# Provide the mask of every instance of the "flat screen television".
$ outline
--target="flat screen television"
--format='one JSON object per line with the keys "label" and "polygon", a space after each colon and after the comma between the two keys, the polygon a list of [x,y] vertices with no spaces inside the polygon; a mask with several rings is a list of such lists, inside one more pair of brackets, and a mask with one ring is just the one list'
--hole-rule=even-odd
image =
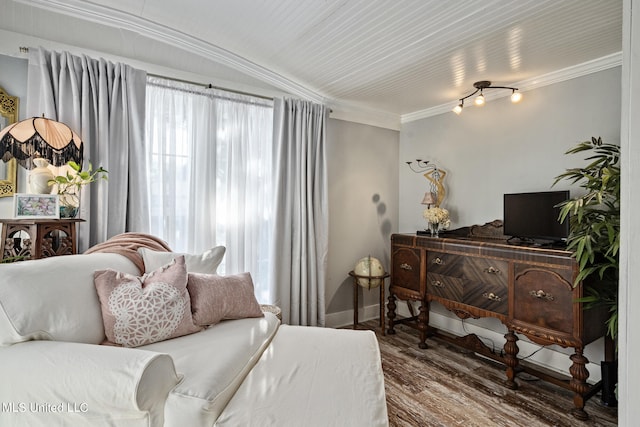
{"label": "flat screen television", "polygon": [[503,220],[504,234],[525,241],[531,241],[542,240],[556,242],[563,242],[569,235],[569,222],[568,218],[562,223],[558,221],[560,210],[558,204],[569,199],[569,190],[562,191],[553,191],[504,194],[504,215]]}

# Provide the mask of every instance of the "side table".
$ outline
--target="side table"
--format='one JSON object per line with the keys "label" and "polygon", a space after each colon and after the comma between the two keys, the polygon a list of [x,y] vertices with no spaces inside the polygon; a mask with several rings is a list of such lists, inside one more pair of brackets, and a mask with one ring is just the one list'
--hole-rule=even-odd
{"label": "side table", "polygon": [[353,278],[354,294],[354,318],[353,329],[356,329],[358,325],[358,279],[380,280],[380,299],[379,303],[380,317],[380,326],[382,335],[386,335],[385,330],[385,314],[384,310],[385,288],[385,279],[389,277],[390,273],[385,273],[384,275],[376,276],[371,276],[357,275],[353,270],[348,273]]}
{"label": "side table", "polygon": [[0,253],[2,261],[37,259],[55,256],[77,254],[76,224],[85,220],[73,218],[71,219],[0,219],[2,226],[2,233],[0,243]]}

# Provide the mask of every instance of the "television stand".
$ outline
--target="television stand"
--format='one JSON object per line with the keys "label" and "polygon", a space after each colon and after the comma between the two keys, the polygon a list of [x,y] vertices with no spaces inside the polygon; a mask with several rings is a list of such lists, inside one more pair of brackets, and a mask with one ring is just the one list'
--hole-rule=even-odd
{"label": "television stand", "polygon": [[510,245],[526,247],[541,248],[545,248],[558,249],[562,250],[566,249],[566,241],[562,240],[538,240],[531,238],[524,238],[513,236],[506,239],[506,243]]}
{"label": "television stand", "polygon": [[[446,336],[442,332],[429,325],[429,306],[431,302],[438,302],[461,319],[491,317],[498,319],[507,328],[503,353],[493,354],[483,350],[471,336],[452,338],[457,345],[494,358],[506,366],[506,388],[517,389],[517,373],[525,372],[572,391],[574,407],[571,411],[575,418],[583,420],[589,418],[584,409],[585,402],[601,389],[601,382],[591,385],[587,383],[589,373],[586,366],[588,361],[583,352],[585,346],[605,334],[606,310],[590,309],[584,311],[580,299],[583,295],[583,286],[572,286],[579,269],[571,252],[565,250],[507,244],[506,238],[498,239],[470,235],[457,237],[453,233],[445,237],[435,238],[410,234],[394,234],[391,238],[391,278],[388,302],[388,334],[394,334],[395,324],[403,324],[418,329],[420,337],[418,347],[427,348],[427,336]],[[518,335],[523,335],[538,344],[574,348],[569,375],[552,374],[518,359]],[[412,300],[420,303],[419,312],[408,319],[396,319],[396,300]]]}
{"label": "television stand", "polygon": [[529,238],[525,238],[514,236],[510,236],[506,241],[506,243],[513,245],[522,246],[532,246],[536,245],[536,243],[534,239]]}

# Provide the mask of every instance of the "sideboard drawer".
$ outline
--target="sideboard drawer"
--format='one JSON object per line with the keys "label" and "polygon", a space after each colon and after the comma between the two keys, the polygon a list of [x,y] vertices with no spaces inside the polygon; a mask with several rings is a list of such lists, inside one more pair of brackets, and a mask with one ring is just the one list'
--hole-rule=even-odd
{"label": "sideboard drawer", "polygon": [[466,287],[465,286],[464,303],[468,305],[492,312],[501,314],[506,316],[508,313],[508,289],[506,285],[505,286],[492,284],[474,284]]}
{"label": "sideboard drawer", "polygon": [[464,300],[465,304],[504,315],[508,315],[508,271],[509,265],[507,261],[481,257],[469,256],[465,258],[463,275],[469,283],[466,289]]}
{"label": "sideboard drawer", "polygon": [[427,293],[442,298],[463,303],[464,301],[464,283],[463,279],[453,277],[436,273],[427,272]]}
{"label": "sideboard drawer", "polygon": [[403,247],[393,247],[392,266],[391,286],[404,288],[420,292],[420,250]]}
{"label": "sideboard drawer", "polygon": [[571,334],[574,330],[574,319],[572,315],[574,307],[574,294],[571,279],[571,271],[519,264],[515,264],[514,304],[514,319],[533,325]]}
{"label": "sideboard drawer", "polygon": [[445,253],[436,251],[427,251],[427,292],[435,296],[504,315],[508,315],[508,261],[479,257]]}
{"label": "sideboard drawer", "polygon": [[439,274],[445,276],[461,278],[464,276],[464,268],[465,258],[461,255],[445,253],[434,251],[427,251],[427,272]]}
{"label": "sideboard drawer", "polygon": [[467,256],[469,257],[465,257],[464,272],[464,276],[473,282],[491,285],[499,288],[504,288],[505,294],[507,290],[508,278],[508,271],[509,265],[507,261],[492,259],[488,258]]}

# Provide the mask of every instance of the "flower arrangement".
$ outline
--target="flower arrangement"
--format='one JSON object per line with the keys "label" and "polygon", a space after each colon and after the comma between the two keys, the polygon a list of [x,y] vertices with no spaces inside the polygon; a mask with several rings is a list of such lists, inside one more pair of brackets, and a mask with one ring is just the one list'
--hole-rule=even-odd
{"label": "flower arrangement", "polygon": [[56,176],[48,182],[51,185],[56,185],[56,192],[59,196],[62,217],[75,217],[80,204],[80,192],[83,187],[91,183],[102,179],[107,180],[108,171],[101,167],[94,170],[90,162],[87,170],[82,170],[82,166],[70,160],[67,164],[70,169],[63,175]]}
{"label": "flower arrangement", "polygon": [[424,210],[423,217],[431,224],[438,224],[440,228],[447,229],[450,225],[450,221],[449,214],[448,210],[443,208],[437,207],[433,207]]}

